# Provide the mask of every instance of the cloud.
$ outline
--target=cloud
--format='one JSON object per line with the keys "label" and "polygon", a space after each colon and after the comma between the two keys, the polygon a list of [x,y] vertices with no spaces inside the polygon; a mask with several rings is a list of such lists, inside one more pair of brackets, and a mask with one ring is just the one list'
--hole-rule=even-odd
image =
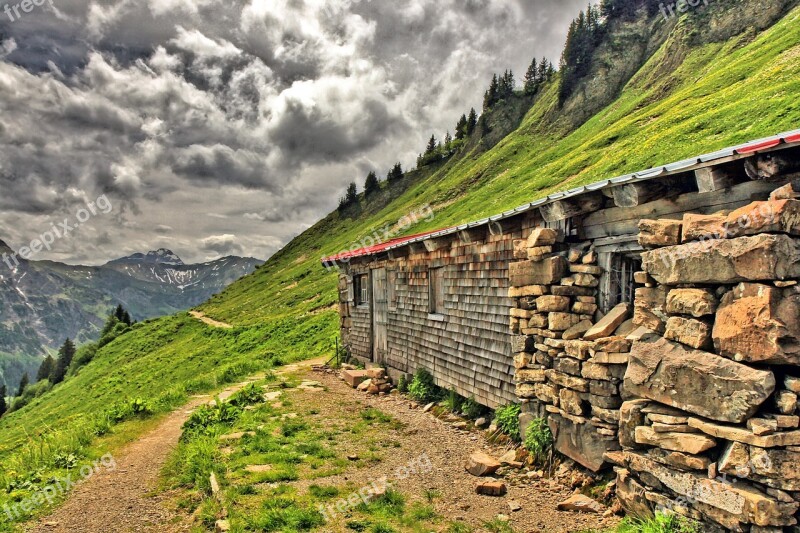
{"label": "cloud", "polygon": [[432,132],[452,130],[458,115],[479,104],[492,73],[512,67],[520,76],[534,55],[558,59],[568,24],[586,0],[411,0],[401,3],[352,0],[118,0],[111,2],[60,0],[0,29],[0,203],[0,234],[12,224],[33,228],[36,217],[61,217],[75,201],[64,192],[73,189],[90,198],[107,193],[115,205],[113,228],[100,251],[78,241],[67,251],[78,257],[129,252],[130,246],[167,245],[189,260],[203,259],[206,251],[192,249],[210,236],[236,236],[223,253],[239,250],[264,257],[334,208],[345,186],[375,168],[382,176],[398,159],[408,169]]}
{"label": "cloud", "polygon": [[221,235],[210,236],[201,240],[201,250],[205,252],[212,252],[223,256],[232,255],[239,255],[243,253],[243,248],[235,235],[227,234]]}

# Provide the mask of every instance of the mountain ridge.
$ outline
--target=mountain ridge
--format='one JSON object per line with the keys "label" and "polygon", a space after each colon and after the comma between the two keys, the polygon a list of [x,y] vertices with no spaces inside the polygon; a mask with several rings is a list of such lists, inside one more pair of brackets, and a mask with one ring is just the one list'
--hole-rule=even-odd
{"label": "mountain ridge", "polygon": [[[80,343],[96,339],[107,315],[116,305],[122,304],[137,321],[170,314],[196,306],[237,279],[254,271],[263,261],[253,258],[229,256],[201,263],[187,265],[174,253],[164,248],[146,253],[139,253],[113,260],[99,266],[71,265],[54,261],[31,261],[19,258],[12,269],[0,261],[0,380],[10,388],[15,387],[23,373],[34,374],[42,357],[56,349],[68,337]],[[0,245],[0,253],[14,253],[10,247]]]}

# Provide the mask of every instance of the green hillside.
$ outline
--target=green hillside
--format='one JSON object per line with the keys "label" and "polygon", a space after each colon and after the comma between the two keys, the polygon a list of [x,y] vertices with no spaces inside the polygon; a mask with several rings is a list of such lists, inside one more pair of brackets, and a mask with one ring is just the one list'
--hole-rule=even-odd
{"label": "green hillside", "polygon": [[[698,24],[708,24],[713,12],[684,16],[613,102],[575,130],[554,127],[553,117],[559,116],[557,83],[549,84],[530,109],[517,129],[489,150],[475,138],[466,144],[463,152],[440,166],[408,174],[405,184],[369,204],[362,198],[362,212],[342,216],[336,211],[296,238],[264,265],[199,308],[209,316],[236,326],[230,330],[213,330],[184,314],[143,323],[98,352],[96,359],[73,378],[25,408],[0,420],[0,462],[19,464],[19,444],[57,426],[61,431],[104,414],[113,402],[142,398],[152,402],[154,411],[170,409],[192,392],[209,389],[233,378],[280,362],[332,353],[337,330],[336,291],[337,274],[321,267],[320,258],[350,247],[366,235],[430,204],[434,211],[432,220],[422,220],[405,232],[412,233],[462,223],[512,208],[548,193],[672,161],[753,139],[800,127],[800,8],[795,7],[762,33],[751,29],[719,42],[698,42]],[[737,5],[761,10],[762,2],[727,2]]]}

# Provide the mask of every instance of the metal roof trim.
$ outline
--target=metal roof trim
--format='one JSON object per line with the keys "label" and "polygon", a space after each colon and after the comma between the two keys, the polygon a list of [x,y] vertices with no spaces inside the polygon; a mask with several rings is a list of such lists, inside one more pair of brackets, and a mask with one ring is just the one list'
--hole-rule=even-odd
{"label": "metal roof trim", "polygon": [[743,146],[734,150],[738,153],[744,155],[754,153],[760,151],[769,149],[779,145],[783,142],[783,138],[774,138],[771,139]]}
{"label": "metal roof trim", "polygon": [[795,131],[797,132],[791,132],[784,137],[785,142],[788,143],[795,143],[800,142],[800,130]]}
{"label": "metal roof trim", "polygon": [[653,168],[649,169],[639,172],[635,173],[636,178],[641,179],[647,179],[655,177],[660,175],[664,173],[666,169],[662,165],[662,167]]}
{"label": "metal roof trim", "polygon": [[800,143],[800,128],[774,136],[755,140],[733,147],[723,149],[680,161],[630,174],[602,180],[564,191],[559,191],[499,214],[457,226],[415,236],[405,239],[399,238],[397,243],[382,247],[376,245],[374,250],[365,250],[360,254],[356,251],[342,256],[334,255],[327,258],[322,261],[337,260],[346,257],[352,258],[369,255],[395,249],[432,238],[448,235],[467,229],[478,227],[523,213],[553,202],[628,183],[648,180],[659,176],[677,173],[722,159],[742,155],[748,155],[773,148],[782,144],[793,144]]}
{"label": "metal roof trim", "polygon": [[728,148],[703,155],[699,157],[701,163],[705,163],[724,158],[734,156],[736,153],[734,148]]}
{"label": "metal roof trim", "polygon": [[586,189],[590,191],[602,190],[606,187],[611,184],[611,180],[603,180],[601,181],[586,185]]}
{"label": "metal roof trim", "polygon": [[684,170],[700,164],[701,160],[697,157],[689,159],[666,165],[664,168],[669,172],[675,172]]}

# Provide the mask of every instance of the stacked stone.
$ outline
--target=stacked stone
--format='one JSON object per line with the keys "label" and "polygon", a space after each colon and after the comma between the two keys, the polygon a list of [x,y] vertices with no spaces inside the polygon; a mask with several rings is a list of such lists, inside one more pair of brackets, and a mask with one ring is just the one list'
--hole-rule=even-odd
{"label": "stacked stone", "polygon": [[622,402],[619,391],[631,343],[623,337],[613,337],[628,317],[629,309],[627,305],[620,306],[595,325],[594,319],[597,314],[596,293],[602,271],[597,265],[597,254],[588,244],[557,250],[558,233],[554,230],[541,228],[533,231],[528,240],[515,242],[516,257],[527,260],[510,265],[510,297],[515,299],[516,307],[511,311],[512,346],[516,371],[517,393],[523,404],[522,428],[534,417],[547,417],[556,440],[555,449],[596,472],[605,464],[603,453],[618,448],[618,408]]}
{"label": "stacked stone", "polygon": [[682,220],[641,221],[639,242],[652,250],[643,254],[644,272],[638,273],[634,318],[641,338],[632,345],[622,393],[628,399],[620,409],[619,441],[624,451],[606,454],[616,464],[618,497],[628,512],[646,516],[664,508],[707,523],[709,527],[757,533],[787,531],[798,523],[800,500],[800,419],[798,409],[800,376],[800,203],[790,185],[774,192],[768,201],[756,202],[734,212],[711,215],[686,214]]}

